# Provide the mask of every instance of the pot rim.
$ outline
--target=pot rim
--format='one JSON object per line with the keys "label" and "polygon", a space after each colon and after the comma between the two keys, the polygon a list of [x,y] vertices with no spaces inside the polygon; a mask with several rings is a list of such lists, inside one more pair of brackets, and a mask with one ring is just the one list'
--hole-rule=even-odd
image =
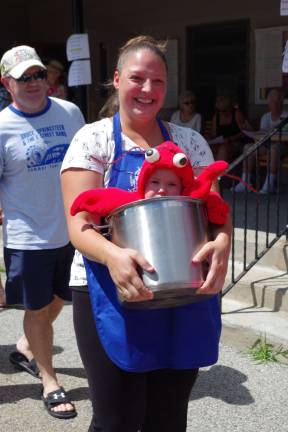
{"label": "pot rim", "polygon": [[200,199],[193,198],[186,196],[166,196],[164,197],[156,197],[138,200],[131,203],[125,204],[114,209],[106,218],[107,221],[119,213],[127,209],[139,206],[142,206],[146,204],[150,204],[151,202],[155,203],[155,201],[163,202],[166,201],[170,201],[191,202],[200,205],[204,203],[204,200]]}

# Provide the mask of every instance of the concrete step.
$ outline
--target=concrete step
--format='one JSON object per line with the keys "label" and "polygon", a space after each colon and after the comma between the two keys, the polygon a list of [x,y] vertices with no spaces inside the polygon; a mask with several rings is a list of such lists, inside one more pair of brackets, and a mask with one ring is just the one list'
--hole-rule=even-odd
{"label": "concrete step", "polygon": [[224,297],[222,300],[222,322],[224,328],[230,330],[230,333],[233,332],[235,337],[241,337],[241,334],[246,335],[248,330],[250,334],[250,340],[252,340],[251,334],[254,335],[254,341],[259,337],[266,337],[267,341],[277,344],[281,344],[286,347],[288,347],[288,313],[281,311],[276,312],[264,307],[254,307],[241,302]]}
{"label": "concrete step", "polygon": [[[264,267],[260,265],[256,265],[224,296],[229,299],[245,303],[246,304],[251,307],[266,307],[273,311],[284,311],[288,312],[288,276],[287,272],[282,272]],[[228,278],[227,283],[231,281]]]}
{"label": "concrete step", "polygon": [[[244,303],[251,307],[266,307],[274,311],[284,311],[288,312],[288,294],[287,241],[283,235],[272,247],[247,273],[226,295],[227,299],[239,301]],[[235,250],[234,275],[236,278],[244,269],[243,262],[241,258],[243,258],[243,230],[235,230],[235,238],[237,242]],[[247,230],[247,263],[249,264],[249,258],[254,260],[253,251],[253,246],[255,239],[255,233]],[[230,260],[226,280],[226,286],[232,281],[232,263]],[[264,247],[266,237],[265,233],[259,233],[259,239]],[[239,251],[242,246],[242,257]]]}
{"label": "concrete step", "polygon": [[[273,246],[261,259],[259,262],[260,265],[274,269],[278,269],[283,271],[287,271],[287,263],[288,245],[285,236],[282,236]],[[243,229],[236,228],[235,231],[235,252],[234,259],[240,263],[244,261],[244,237],[245,233]],[[255,236],[255,231],[251,230],[247,230],[246,233],[247,248],[246,249],[246,262],[250,262],[255,259],[255,245],[256,241]],[[259,253],[266,248],[267,237],[265,232],[259,231],[258,234],[258,253]],[[268,234],[268,242],[272,241],[275,237],[275,233],[270,233],[272,234]]]}

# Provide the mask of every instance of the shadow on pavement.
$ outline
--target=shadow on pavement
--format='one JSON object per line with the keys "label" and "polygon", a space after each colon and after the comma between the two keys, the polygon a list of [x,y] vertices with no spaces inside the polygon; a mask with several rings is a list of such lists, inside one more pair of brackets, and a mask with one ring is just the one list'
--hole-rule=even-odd
{"label": "shadow on pavement", "polygon": [[254,400],[249,391],[243,384],[248,378],[246,375],[233,368],[219,365],[211,367],[208,371],[200,370],[198,378],[190,396],[190,400],[195,400],[207,397],[219,399],[229,404],[242,405],[247,405],[252,404]]}
{"label": "shadow on pavement", "polygon": [[84,368],[67,368],[55,367],[55,372],[58,374],[62,374],[75,377],[80,378],[86,379],[86,374]]}

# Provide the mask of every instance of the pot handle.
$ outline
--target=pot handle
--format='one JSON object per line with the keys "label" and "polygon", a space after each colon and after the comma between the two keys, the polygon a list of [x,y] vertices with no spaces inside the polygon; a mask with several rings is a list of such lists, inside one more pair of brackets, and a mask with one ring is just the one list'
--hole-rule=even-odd
{"label": "pot handle", "polygon": [[[100,233],[105,237],[109,237],[110,236],[110,232],[112,227],[113,226],[109,224],[103,225],[98,225],[93,223],[89,223],[90,227],[94,229],[96,231]],[[108,230],[107,232],[103,233],[102,234],[102,230]]]}

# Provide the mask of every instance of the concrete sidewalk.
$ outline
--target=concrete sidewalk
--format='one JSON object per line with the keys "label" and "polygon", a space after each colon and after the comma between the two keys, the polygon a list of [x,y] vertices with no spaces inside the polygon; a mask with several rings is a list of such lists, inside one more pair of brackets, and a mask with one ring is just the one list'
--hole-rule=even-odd
{"label": "concrete sidewalk", "polygon": [[[244,329],[225,327],[223,331],[219,362],[214,366],[202,369],[190,399],[187,432],[221,432],[225,431],[254,432],[258,430],[262,432],[287,432],[287,411],[285,402],[287,397],[288,379],[287,366],[280,364],[257,365],[245,353],[246,348],[255,340],[255,333]],[[24,372],[17,372],[9,362],[8,355],[15,347],[15,342],[22,332],[22,320],[23,312],[19,310],[5,309],[0,311],[1,344],[0,349],[0,416],[1,432],[62,432],[69,431],[86,432],[90,423],[91,409],[85,375],[78,352],[73,329],[71,305],[66,305],[56,323],[55,340],[55,365],[60,381],[76,404],[79,416],[71,420],[59,420],[53,418],[45,411],[41,399],[41,382]]]}

